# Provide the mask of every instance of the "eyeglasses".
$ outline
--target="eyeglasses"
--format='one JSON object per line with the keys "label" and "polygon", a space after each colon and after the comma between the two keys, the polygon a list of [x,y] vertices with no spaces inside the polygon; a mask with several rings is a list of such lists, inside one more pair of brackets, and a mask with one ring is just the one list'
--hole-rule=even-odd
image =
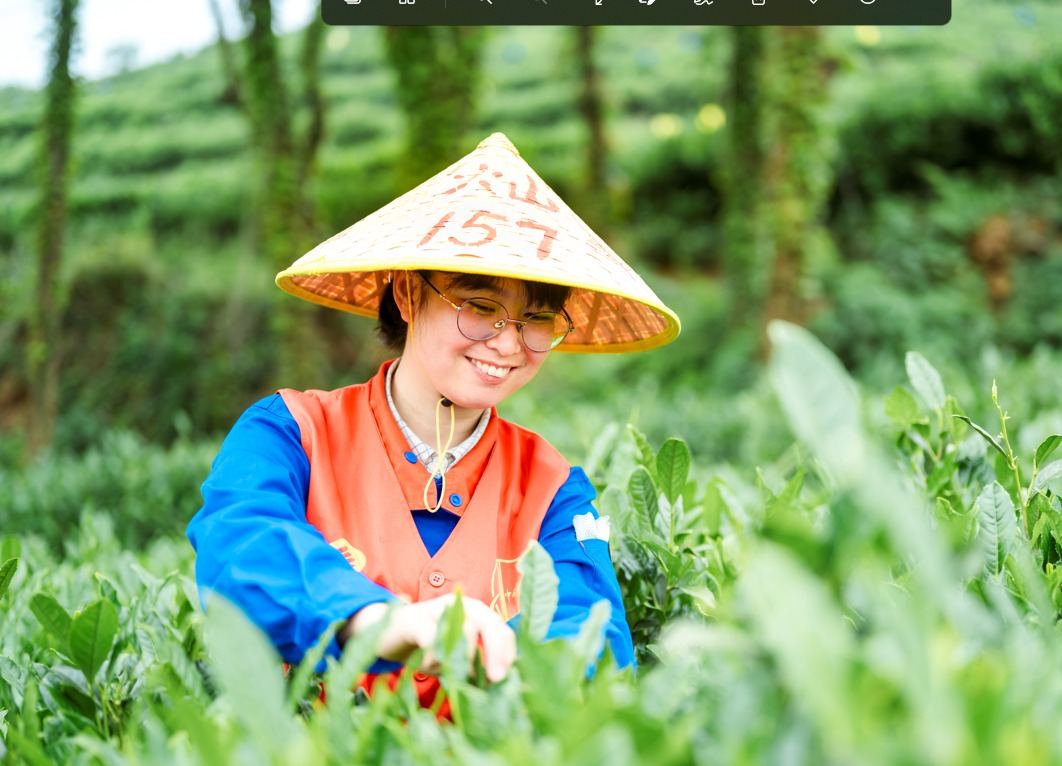
{"label": "eyeglasses", "polygon": [[524,344],[530,351],[543,352],[555,349],[566,337],[574,326],[565,312],[538,312],[523,320],[512,320],[503,305],[491,299],[477,297],[469,299],[459,305],[450,300],[423,276],[425,282],[444,300],[459,312],[457,316],[458,330],[469,340],[487,340],[500,334],[509,322],[516,324]]}

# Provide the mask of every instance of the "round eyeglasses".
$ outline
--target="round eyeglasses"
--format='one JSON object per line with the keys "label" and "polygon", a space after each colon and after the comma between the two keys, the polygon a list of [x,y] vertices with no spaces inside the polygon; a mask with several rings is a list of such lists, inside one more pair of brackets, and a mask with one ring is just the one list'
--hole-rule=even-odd
{"label": "round eyeglasses", "polygon": [[491,299],[478,297],[469,299],[459,305],[450,300],[429,281],[422,276],[425,282],[444,300],[458,311],[457,320],[458,328],[464,337],[476,341],[489,339],[500,334],[509,322],[516,324],[524,344],[530,351],[545,352],[555,349],[566,337],[573,328],[570,318],[563,312],[541,312],[533,314],[525,320],[512,320],[503,305]]}

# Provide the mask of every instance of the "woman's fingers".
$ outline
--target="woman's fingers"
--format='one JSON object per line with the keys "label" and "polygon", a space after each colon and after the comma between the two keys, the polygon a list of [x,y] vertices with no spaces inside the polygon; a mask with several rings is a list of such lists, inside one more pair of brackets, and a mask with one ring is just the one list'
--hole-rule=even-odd
{"label": "woman's fingers", "polygon": [[[418,648],[426,650],[419,669],[423,672],[439,673],[439,664],[431,651],[438,634],[438,623],[447,607],[455,602],[454,594],[395,608],[387,627],[379,640],[378,657],[403,662]],[[463,598],[465,617],[462,629],[466,642],[469,659],[473,659],[478,648],[482,646],[488,679],[494,683],[505,677],[516,657],[516,643],[515,634],[502,618],[481,601],[473,598]],[[357,615],[354,619],[370,625],[375,619],[358,620]],[[377,617],[370,610],[364,617]],[[362,624],[355,624],[356,629],[362,628]]]}
{"label": "woman's fingers", "polygon": [[474,654],[481,638],[488,680],[498,682],[506,676],[516,657],[516,641],[515,634],[502,618],[481,601],[474,599],[465,599],[466,617],[466,637]]}

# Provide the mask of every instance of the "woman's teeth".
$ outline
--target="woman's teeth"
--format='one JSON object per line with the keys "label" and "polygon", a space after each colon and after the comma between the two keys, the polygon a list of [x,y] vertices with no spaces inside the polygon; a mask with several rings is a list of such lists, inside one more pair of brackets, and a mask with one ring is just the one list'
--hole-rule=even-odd
{"label": "woman's teeth", "polygon": [[508,367],[499,368],[491,365],[487,365],[475,360],[470,360],[478,369],[496,378],[505,378],[512,368]]}

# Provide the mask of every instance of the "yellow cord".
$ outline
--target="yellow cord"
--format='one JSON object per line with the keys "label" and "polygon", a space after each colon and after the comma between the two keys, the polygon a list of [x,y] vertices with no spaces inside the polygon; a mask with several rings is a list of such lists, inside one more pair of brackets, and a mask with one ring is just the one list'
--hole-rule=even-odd
{"label": "yellow cord", "polygon": [[[443,461],[452,441],[455,428],[455,414],[452,402],[449,407],[451,416],[450,432],[445,448],[442,448],[439,415],[439,410],[446,397],[440,397],[436,409],[437,459],[436,464],[424,488],[422,497],[426,510],[434,514],[441,508],[445,496],[446,480],[445,473],[442,469]],[[420,364],[416,353],[413,314],[411,306],[411,285],[409,276],[410,272],[406,271],[407,307],[409,318],[411,347],[415,361],[423,372],[423,368]],[[442,484],[437,499],[437,505],[431,509],[428,499],[428,491],[434,483],[437,475],[442,477]]]}
{"label": "yellow cord", "polygon": [[[437,512],[442,505],[446,489],[446,476],[442,469],[443,461],[452,441],[455,427],[455,419],[452,404],[450,408],[451,416],[451,423],[450,432],[445,449],[442,448],[441,439],[441,433],[439,421],[439,410],[445,398],[440,396],[436,409],[437,455],[437,462],[423,491],[423,501],[426,509],[433,513]],[[435,508],[430,507],[428,501],[428,491],[434,482],[437,475],[441,477],[442,482],[438,497],[438,502]]]}

